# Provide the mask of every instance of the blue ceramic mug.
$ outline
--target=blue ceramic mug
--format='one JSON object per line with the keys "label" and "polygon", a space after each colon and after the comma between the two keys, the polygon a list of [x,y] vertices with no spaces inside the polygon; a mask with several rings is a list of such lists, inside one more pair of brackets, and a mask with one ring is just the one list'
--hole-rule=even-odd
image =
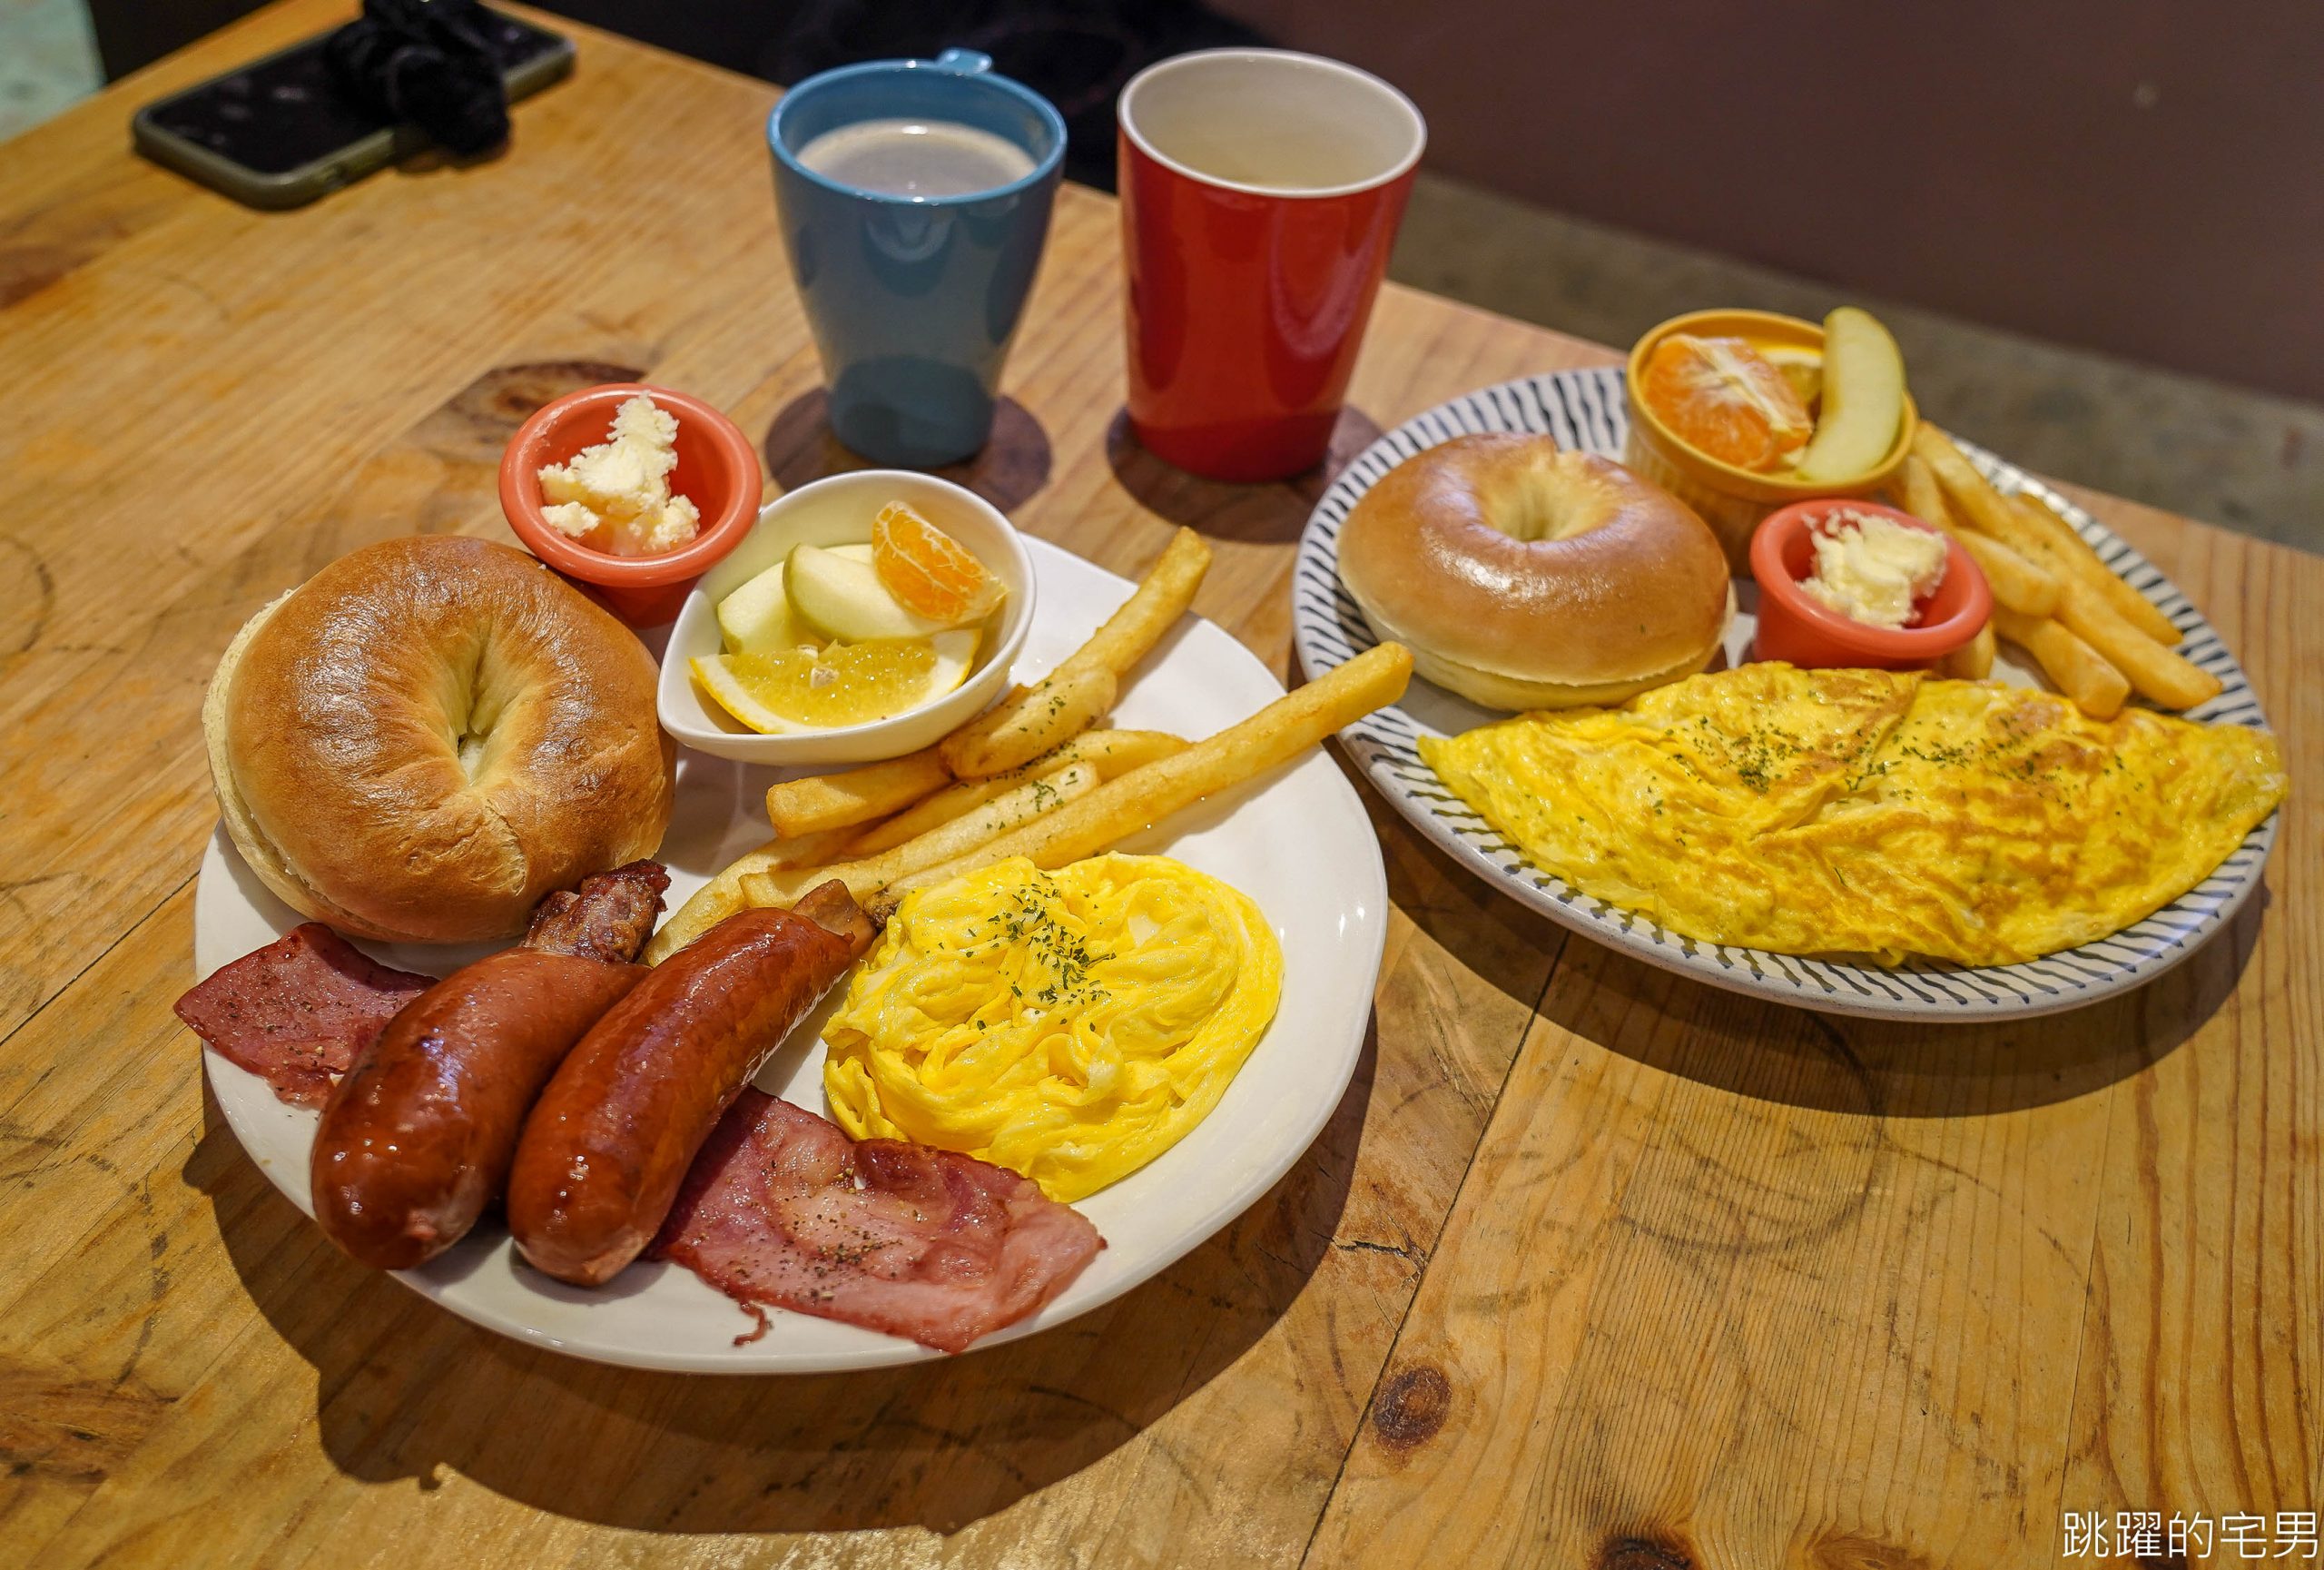
{"label": "blue ceramic mug", "polygon": [[[878,62],[839,68],[809,78],[783,94],[767,123],[782,231],[825,372],[832,427],[845,446],[888,466],[930,467],[964,459],[985,444],[991,428],[997,384],[1043,248],[1067,141],[1063,118],[1039,94],[992,72],[987,55],[952,49],[937,59]],[[1031,172],[1005,184],[957,195],[901,195],[852,185],[805,166],[800,155],[822,135],[864,122],[890,120],[960,125],[999,136],[1031,160]]]}

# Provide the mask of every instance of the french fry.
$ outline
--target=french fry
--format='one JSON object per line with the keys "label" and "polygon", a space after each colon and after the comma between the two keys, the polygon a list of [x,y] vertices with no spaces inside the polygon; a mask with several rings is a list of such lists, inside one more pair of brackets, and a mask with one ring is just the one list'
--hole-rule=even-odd
{"label": "french fry", "polygon": [[2213,697],[2222,689],[2220,680],[2151,638],[2116,612],[2108,600],[2079,576],[2068,581],[2057,620],[2117,667],[2140,694],[2168,707],[2183,710]]}
{"label": "french fry", "polygon": [[943,757],[953,774],[963,778],[982,777],[1024,765],[1093,722],[1111,706],[1121,681],[1187,611],[1210,562],[1210,549],[1192,529],[1181,528],[1149,568],[1129,598],[1075,652],[1058,666],[1041,684],[1012,689],[996,707],[944,740]]}
{"label": "french fry", "polygon": [[2004,496],[1989,484],[1944,433],[1925,422],[1916,430],[1913,449],[1930,466],[1945,493],[1972,525],[2033,563],[2047,568],[2062,578],[2082,581],[2102,597],[2118,617],[2168,650],[2181,641],[2178,630],[2161,611],[2111,570],[2063,519],[2028,494]]}
{"label": "french fry", "polygon": [[2063,592],[2060,575],[1998,540],[1972,531],[1959,530],[1953,534],[1986,579],[1996,602],[2022,614],[2042,617],[2056,614]]}
{"label": "french fry", "polygon": [[1054,751],[1024,766],[1027,772],[1040,773],[1072,763],[1088,762],[1095,765],[1101,782],[1144,765],[1185,750],[1189,744],[1183,738],[1159,730],[1093,729],[1082,733]]}
{"label": "french fry", "polygon": [[1959,527],[1929,466],[1917,452],[1908,452],[1897,474],[1893,494],[1896,504],[1908,513],[1950,534]]}
{"label": "french fry", "polygon": [[903,809],[949,782],[951,777],[935,746],[908,755],[832,775],[807,776],[777,784],[767,792],[767,813],[778,834],[787,838],[869,823]]}
{"label": "french fry", "polygon": [[2055,613],[2059,594],[2058,575],[1991,537],[1963,527],[1947,502],[1934,471],[1918,452],[1908,453],[1899,472],[1896,494],[1901,508],[1955,538],[1976,564],[1999,603],[2030,616],[2048,616]]}
{"label": "french fry", "polygon": [[841,847],[838,860],[860,860],[894,847],[955,819],[1024,783],[1037,772],[1031,765],[985,779],[955,781],[892,817],[862,830]]}
{"label": "french fry", "polygon": [[654,933],[643,953],[644,963],[656,965],[714,924],[744,908],[741,880],[752,874],[814,864],[832,858],[849,838],[861,832],[851,825],[797,837],[779,838],[741,857],[694,894]]}
{"label": "french fry", "polygon": [[2053,681],[2078,708],[2093,718],[2107,719],[2118,713],[2130,692],[2130,683],[2123,674],[2082,639],[2054,618],[2026,617],[1996,605],[1992,623],[2000,635],[2031,652]]}
{"label": "french fry", "polygon": [[942,765],[955,777],[980,778],[1014,769],[1059,746],[1088,727],[1112,706],[1118,689],[1115,672],[1102,665],[1058,669],[1021,696],[1014,696],[945,737],[937,746]]}
{"label": "french fry", "polygon": [[831,878],[840,878],[859,901],[868,901],[899,878],[972,853],[987,843],[1062,809],[1099,785],[1094,765],[1074,764],[1013,789],[908,842],[872,856],[822,867],[746,873],[737,880],[744,904],[754,907],[790,903],[812,886]]}
{"label": "french fry", "polygon": [[1387,642],[1332,670],[1239,723],[1176,754],[1121,775],[1049,815],[974,847],[973,852],[898,880],[881,897],[880,909],[891,909],[904,894],[992,862],[1021,854],[1046,869],[1060,866],[1095,854],[1206,796],[1227,789],[1286,761],[1354,721],[1400,696],[1409,683],[1413,659],[1404,646]]}
{"label": "french fry", "polygon": [[1022,766],[1063,745],[1111,706],[1121,676],[1137,664],[1187,610],[1211,559],[1209,548],[1192,529],[1180,528],[1126,603],[1042,683],[1012,691],[1000,704],[930,749],[846,772],[783,782],[768,791],[768,815],[779,834],[789,836],[865,823],[900,812],[958,778],[980,778]]}
{"label": "french fry", "polygon": [[1925,420],[1915,428],[1912,454],[1921,459],[1934,475],[1958,521],[2016,551],[2019,555],[2041,561],[2046,555],[2041,538],[2013,508],[2008,499],[1990,484],[1945,433]]}
{"label": "french fry", "polygon": [[2019,518],[2048,551],[2050,559],[2063,572],[2089,585],[2106,600],[2119,617],[2166,649],[2174,649],[2181,640],[2181,633],[2157,607],[2106,565],[2069,523],[2029,493],[2018,493],[2007,499]]}
{"label": "french fry", "polygon": [[985,778],[956,781],[894,816],[862,832],[844,845],[842,859],[860,859],[894,847],[961,815],[1028,781],[1077,763],[1091,763],[1100,781],[1185,748],[1182,738],[1153,731],[1089,730],[1019,768]]}
{"label": "french fry", "polygon": [[1147,571],[1132,595],[1059,669],[1102,667],[1125,676],[1155,646],[1189,607],[1211,560],[1211,549],[1192,528],[1181,528]]}
{"label": "french fry", "polygon": [[1960,679],[1983,680],[1990,675],[1995,654],[1996,637],[1992,624],[1989,620],[1969,642],[1940,661],[1937,669],[1941,676]]}

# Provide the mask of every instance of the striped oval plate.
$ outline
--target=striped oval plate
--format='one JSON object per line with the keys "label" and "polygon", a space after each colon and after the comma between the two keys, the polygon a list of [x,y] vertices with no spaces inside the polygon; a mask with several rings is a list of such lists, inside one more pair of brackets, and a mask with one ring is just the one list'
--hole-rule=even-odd
{"label": "striped oval plate", "polygon": [[[1660,966],[1718,986],[1829,1012],[1890,1019],[1970,1021],[2042,1014],[2081,1006],[2150,982],[2219,933],[2257,886],[2278,828],[2274,815],[2258,826],[2211,876],[2176,902],[2109,938],[2027,963],[1976,968],[1917,958],[1894,967],[1841,963],[1697,942],[1669,933],[1649,918],[1586,896],[1537,867],[1446,789],[1415,750],[1420,736],[1457,734],[1502,716],[1416,678],[1403,700],[1341,733],[1353,756],[1391,803],[1428,837],[1480,876],[1562,924]],[[1294,588],[1295,646],[1311,676],[1343,663],[1377,641],[1336,573],[1337,532],[1353,503],[1396,463],[1463,432],[1545,432],[1564,447],[1620,458],[1627,424],[1620,369],[1610,367],[1516,380],[1451,400],[1413,419],[1374,442],[1335,479],[1313,511],[1301,540]],[[2183,633],[2182,654],[2223,681],[2223,691],[2188,717],[2265,726],[2245,676],[2213,629],[2161,572],[2090,516],[2011,465],[1965,443],[1964,449],[2004,491],[2025,489],[2058,508],[2112,568],[2162,609]],[[1742,607],[1726,638],[1728,660],[1738,662],[1751,644],[1753,587],[1738,583]],[[2031,686],[2043,685],[2036,672],[2010,662],[2006,647],[1994,674]]]}

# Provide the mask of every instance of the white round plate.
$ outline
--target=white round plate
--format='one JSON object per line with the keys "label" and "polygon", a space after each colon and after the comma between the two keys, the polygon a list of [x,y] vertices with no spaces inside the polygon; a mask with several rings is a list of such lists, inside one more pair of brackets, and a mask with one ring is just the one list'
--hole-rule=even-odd
{"label": "white round plate", "polygon": [[[1455,735],[1505,716],[1416,678],[1403,700],[1341,733],[1353,756],[1397,811],[1455,859],[1522,903],[1585,935],[1715,986],[1834,1013],[1887,1019],[1969,1022],[2037,1015],[2082,1006],[2153,980],[2219,933],[2256,887],[2278,827],[2271,815],[2211,874],[2177,901],[2108,938],[2025,963],[1975,968],[1917,958],[1894,967],[1841,963],[1699,942],[1669,933],[1647,917],[1587,896],[1539,868],[1447,789],[1416,752],[1419,736]],[[1301,664],[1311,676],[1334,667],[1378,641],[1337,576],[1337,534],[1349,509],[1369,487],[1407,457],[1461,434],[1493,431],[1546,432],[1561,446],[1620,459],[1628,426],[1620,369],[1610,367],[1515,380],[1447,401],[1382,436],[1344,469],[1315,506],[1300,541],[1294,590],[1295,636]],[[2110,568],[2166,613],[2185,637],[2180,652],[2223,682],[2221,694],[2187,715],[2190,719],[2265,726],[2248,680],[2215,631],[2162,573],[2093,518],[2016,468],[1964,442],[1964,450],[2003,491],[2026,490],[2057,507]],[[1737,583],[1741,607],[1724,641],[1727,661],[1742,663],[1755,633],[1755,585]],[[2005,645],[1994,675],[2026,686],[2046,686],[2038,672],[2013,662]]]}
{"label": "white round plate", "polygon": [[[1387,891],[1379,847],[1353,785],[1320,749],[1229,795],[1206,802],[1121,848],[1169,854],[1246,892],[1271,919],[1285,957],[1281,1005],[1267,1032],[1209,1118],[1151,1165],[1078,1203],[1108,1246],[1042,1313],[980,1341],[988,1346],[1063,1323],[1146,1281],[1217,1231],[1270,1189],[1310,1145],[1343,1097],[1360,1053],[1386,930]],[[751,1324],[741,1308],[684,1268],[635,1264],[602,1289],[568,1288],[524,1267],[499,1227],[489,1224],[441,1258],[399,1279],[461,1317],[518,1338],[606,1363],[691,1372],[808,1372],[891,1366],[941,1357],[908,1340],[817,1318],[771,1309],[772,1331],[750,1346],[733,1343]],[[1284,690],[1258,659],[1216,625],[1190,619],[1149,658],[1113,713],[1117,724],[1198,737],[1249,716]],[[783,774],[680,750],[676,815],[661,855],[671,868],[673,909],[731,859],[764,841],[763,791]],[[202,975],[289,931],[300,919],[262,888],[222,834],[214,835],[202,868],[195,909],[195,969]],[[208,1077],[232,1131],[270,1180],[310,1215],[306,1167],[318,1114],[281,1103],[262,1080],[205,1051]],[[1033,680],[1063,658],[1130,592],[1130,584],[1059,548],[1030,538],[1039,605],[1017,674]],[[756,1083],[825,1116],[820,1027],[829,1002],[783,1046]],[[487,951],[364,943],[384,963],[440,974]]]}

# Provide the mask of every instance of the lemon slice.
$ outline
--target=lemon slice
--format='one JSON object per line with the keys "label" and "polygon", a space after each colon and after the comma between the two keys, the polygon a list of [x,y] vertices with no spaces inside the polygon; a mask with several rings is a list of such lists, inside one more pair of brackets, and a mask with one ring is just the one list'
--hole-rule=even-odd
{"label": "lemon slice", "polygon": [[921,639],[886,639],[815,648],[808,647],[696,657],[691,664],[695,680],[722,708],[752,729],[771,735],[862,725],[898,715],[932,701],[961,686],[973,659],[980,637],[975,629],[960,629]]}
{"label": "lemon slice", "polygon": [[1792,345],[1757,345],[1762,356],[1782,374],[1804,406],[1812,408],[1821,396],[1824,375],[1824,355],[1817,351]]}

